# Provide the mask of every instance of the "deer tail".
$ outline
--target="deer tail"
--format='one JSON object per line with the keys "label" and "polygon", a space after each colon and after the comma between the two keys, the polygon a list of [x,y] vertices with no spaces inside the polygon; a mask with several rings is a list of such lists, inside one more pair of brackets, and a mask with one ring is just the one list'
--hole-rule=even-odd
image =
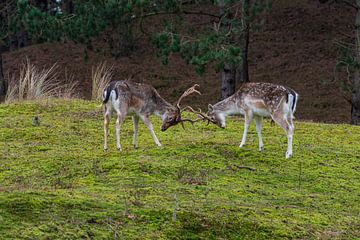
{"label": "deer tail", "polygon": [[105,89],[104,88],[103,95],[103,104],[105,104],[109,101],[112,91],[114,91],[116,95],[115,99],[119,98],[118,97],[118,93],[115,87],[115,83],[116,83],[114,80],[112,83],[111,81]]}
{"label": "deer tail", "polygon": [[299,96],[295,91],[289,88],[288,89],[288,103],[291,108],[293,114],[294,112],[295,114],[296,108],[296,107]]}

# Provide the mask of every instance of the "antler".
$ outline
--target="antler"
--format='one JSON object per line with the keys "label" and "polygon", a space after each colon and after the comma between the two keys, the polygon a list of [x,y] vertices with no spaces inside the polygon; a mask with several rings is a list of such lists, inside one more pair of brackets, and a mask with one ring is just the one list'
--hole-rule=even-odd
{"label": "antler", "polygon": [[[198,118],[194,120],[189,119],[191,120],[189,121],[193,124],[198,121],[202,120],[206,120],[208,121],[207,126],[210,122],[214,122],[210,119],[210,117],[203,113],[199,107],[199,111],[195,111],[191,106],[186,106],[183,110],[183,111],[185,110],[189,110],[189,111],[194,113],[198,115]],[[185,120],[189,120],[187,119],[182,119]]]}
{"label": "antler", "polygon": [[186,118],[185,119],[181,119],[180,121],[182,125],[183,129],[185,129],[184,124],[184,122],[190,122],[193,126],[194,124],[195,123],[201,120],[201,121],[204,120],[202,117],[198,117],[198,118],[194,120]]}
{"label": "antler", "polygon": [[189,95],[193,93],[198,93],[200,95],[202,94],[197,90],[195,88],[200,86],[198,84],[194,84],[194,85],[185,91],[180,97],[176,103],[176,107],[180,110],[180,103],[182,99]]}

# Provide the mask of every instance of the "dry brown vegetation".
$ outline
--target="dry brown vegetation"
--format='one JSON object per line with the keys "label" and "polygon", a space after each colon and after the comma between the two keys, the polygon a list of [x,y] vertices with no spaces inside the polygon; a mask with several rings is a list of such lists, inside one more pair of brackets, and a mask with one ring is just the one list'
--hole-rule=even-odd
{"label": "dry brown vegetation", "polygon": [[[355,12],[351,9],[338,4],[324,5],[312,0],[278,0],[274,2],[272,11],[268,14],[266,23],[260,32],[251,32],[251,39],[249,56],[250,80],[256,82],[269,82],[287,85],[299,92],[300,98],[296,115],[297,119],[327,122],[350,122],[350,106],[344,98],[339,86],[334,81],[334,70],[338,54],[336,50],[335,40],[343,40],[352,34]],[[18,62],[28,56],[32,63],[38,66],[50,67],[55,63],[59,64],[58,74],[61,79],[65,78],[65,72],[73,74],[75,80],[79,81],[78,90],[84,98],[90,99],[92,94],[92,69],[100,63],[106,61],[109,66],[113,66],[113,79],[125,79],[136,73],[133,81],[149,83],[156,87],[164,98],[175,101],[179,94],[194,83],[199,83],[202,96],[195,96],[191,99],[192,105],[206,108],[207,104],[216,102],[220,95],[220,86],[219,75],[210,67],[204,76],[197,76],[193,68],[176,56],[172,56],[167,66],[163,66],[156,57],[148,37],[139,32],[135,35],[136,43],[136,49],[132,56],[113,59],[105,52],[89,51],[87,60],[82,46],[70,43],[62,44],[44,44],[32,46],[13,52],[4,55],[4,69],[7,75],[19,72]],[[144,22],[144,26],[148,26],[150,31],[161,26],[161,22],[154,17]],[[199,21],[194,17],[192,21]]]}
{"label": "dry brown vegetation", "polygon": [[56,63],[48,68],[41,69],[30,62],[30,61],[27,57],[26,60],[22,63],[20,67],[20,71],[18,76],[14,75],[11,76],[10,79],[7,93],[5,98],[5,102],[15,102],[27,100],[34,100],[59,97],[62,98],[72,98],[76,96],[77,82],[72,78],[74,77],[67,78],[63,81],[60,82],[58,79],[58,66]]}
{"label": "dry brown vegetation", "polygon": [[113,76],[113,66],[108,66],[106,62],[102,62],[97,65],[98,66],[93,67],[92,72],[92,86],[91,99],[94,100],[100,100],[103,92],[103,90],[108,83],[112,80]]}

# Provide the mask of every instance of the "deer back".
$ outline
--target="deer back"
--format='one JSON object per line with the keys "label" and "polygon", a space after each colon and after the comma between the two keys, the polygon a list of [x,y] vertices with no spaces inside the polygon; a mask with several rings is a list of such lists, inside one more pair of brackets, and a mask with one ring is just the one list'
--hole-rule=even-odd
{"label": "deer back", "polygon": [[[238,100],[237,102],[239,107],[245,110],[252,107],[255,111],[265,111],[271,114],[276,111],[280,110],[284,104],[288,104],[292,106],[293,110],[295,105],[297,94],[292,89],[279,85],[268,83],[246,83],[234,94],[234,98]],[[292,102],[289,101],[291,97]]]}
{"label": "deer back", "polygon": [[113,94],[112,100],[117,102],[129,111],[134,111],[140,114],[148,114],[146,115],[154,114],[156,111],[163,112],[165,111],[164,107],[172,107],[171,104],[167,103],[158,93],[152,86],[146,84],[130,82],[126,81],[114,81],[109,83],[104,92],[104,104],[109,100],[111,94]]}

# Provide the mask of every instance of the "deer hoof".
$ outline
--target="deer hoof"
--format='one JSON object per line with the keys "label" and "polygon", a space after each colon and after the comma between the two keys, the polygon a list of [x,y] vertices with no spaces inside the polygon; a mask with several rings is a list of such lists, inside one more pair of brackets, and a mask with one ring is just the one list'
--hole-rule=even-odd
{"label": "deer hoof", "polygon": [[118,145],[117,150],[121,152],[122,150],[121,146],[119,147]]}
{"label": "deer hoof", "polygon": [[288,158],[292,157],[292,153],[286,152],[286,159],[290,159]]}
{"label": "deer hoof", "polygon": [[134,149],[138,149],[138,145],[134,145]]}
{"label": "deer hoof", "polygon": [[242,148],[246,145],[244,144],[240,144],[239,147]]}
{"label": "deer hoof", "polygon": [[263,146],[260,146],[259,149],[260,152],[262,152],[264,148]]}

